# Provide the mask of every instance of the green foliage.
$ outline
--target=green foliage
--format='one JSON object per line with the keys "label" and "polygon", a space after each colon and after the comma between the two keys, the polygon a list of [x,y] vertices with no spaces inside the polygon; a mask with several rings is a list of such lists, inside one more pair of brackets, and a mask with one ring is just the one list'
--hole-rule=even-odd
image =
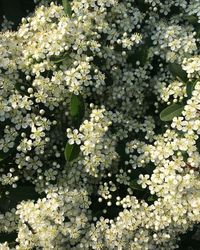
{"label": "green foliage", "polygon": [[189,23],[193,25],[197,23],[198,22],[198,18],[196,16],[192,15],[187,15],[189,16],[185,16],[185,18]]}
{"label": "green foliage", "polygon": [[143,190],[141,186],[137,183],[137,179],[134,179],[130,181],[130,186],[132,190]]}
{"label": "green foliage", "polygon": [[195,80],[197,81],[189,82],[187,83],[186,90],[188,98],[191,98],[192,97],[192,93],[198,80]]}
{"label": "green foliage", "polygon": [[[72,94],[70,102],[70,115],[72,119],[73,124],[75,127],[79,127],[82,120],[84,116],[85,111],[84,100],[82,96],[80,95],[78,95]],[[74,160],[78,157],[80,150],[80,146],[76,144],[70,145],[72,144],[67,143],[65,147],[65,149],[64,153],[66,161],[70,162]]]}
{"label": "green foliage", "polygon": [[70,114],[75,127],[79,127],[82,120],[84,116],[85,111],[85,107],[83,97],[80,95],[78,95],[72,94],[70,102]]}
{"label": "green foliage", "polygon": [[68,58],[69,60],[69,55],[67,54],[63,54],[65,55],[61,55],[57,57],[52,57],[51,60],[52,61],[56,64],[58,64],[62,62],[67,60]]}
{"label": "green foliage", "polygon": [[71,17],[72,13],[70,1],[68,0],[62,0],[62,4],[65,12],[69,17]]}
{"label": "green foliage", "polygon": [[80,146],[76,144],[72,144],[72,145],[68,143],[67,143],[65,147],[65,149],[64,153],[66,161],[70,162],[76,159],[79,155],[80,150]]}
{"label": "green foliage", "polygon": [[182,68],[179,64],[175,63],[171,63],[170,65],[169,63],[169,69],[174,77],[175,77],[184,82],[187,82],[188,81],[187,76],[187,74]]}
{"label": "green foliage", "polygon": [[160,119],[163,121],[170,121],[175,117],[180,116],[184,108],[184,104],[178,104],[174,103],[172,104],[163,110],[160,114]]}

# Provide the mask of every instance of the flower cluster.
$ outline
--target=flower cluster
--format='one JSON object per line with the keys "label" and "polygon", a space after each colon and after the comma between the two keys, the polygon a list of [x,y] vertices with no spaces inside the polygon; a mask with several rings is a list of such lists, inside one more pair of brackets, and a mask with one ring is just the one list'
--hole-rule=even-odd
{"label": "flower cluster", "polygon": [[198,79],[200,75],[199,76],[200,62],[200,57],[198,56],[192,56],[194,57],[184,58],[184,59],[182,63],[182,68],[187,72],[188,78],[195,78],[193,79],[197,78]]}
{"label": "flower cluster", "polygon": [[[2,250],[56,249],[133,250],[156,249],[167,250],[178,249],[179,237],[200,222],[200,95],[199,15],[199,1],[169,0],[122,1],[116,0],[66,0],[67,8],[54,1],[41,1],[34,12],[22,21],[17,31],[9,31],[10,23],[4,22],[0,38],[0,184],[0,233],[13,236],[0,244]],[[169,105],[159,116],[162,107]]]}
{"label": "flower cluster", "polygon": [[168,86],[163,88],[162,90],[161,99],[165,102],[170,103],[170,102],[172,98],[173,102],[179,102],[183,100],[186,95],[186,86],[183,82],[177,81],[173,81],[173,82],[168,85]]}

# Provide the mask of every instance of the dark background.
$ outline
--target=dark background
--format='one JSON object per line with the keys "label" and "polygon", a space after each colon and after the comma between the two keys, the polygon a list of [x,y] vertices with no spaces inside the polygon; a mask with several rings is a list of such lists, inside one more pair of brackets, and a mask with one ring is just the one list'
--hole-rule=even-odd
{"label": "dark background", "polygon": [[[0,0],[0,24],[3,20],[3,16],[5,15],[8,20],[14,22],[13,30],[14,29],[16,29],[20,22],[22,17],[24,17],[30,12],[32,12],[33,11],[35,7],[34,0]],[[27,11],[28,9],[28,12]]]}

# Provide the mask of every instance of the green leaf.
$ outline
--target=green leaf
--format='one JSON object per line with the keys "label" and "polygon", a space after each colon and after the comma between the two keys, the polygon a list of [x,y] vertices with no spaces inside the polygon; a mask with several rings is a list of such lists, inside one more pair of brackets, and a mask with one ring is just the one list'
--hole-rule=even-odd
{"label": "green leaf", "polygon": [[80,95],[78,95],[72,94],[70,104],[70,114],[72,118],[73,122],[75,126],[79,126],[84,116],[85,111],[84,100],[82,96]]}
{"label": "green leaf", "polygon": [[170,63],[172,64],[169,64],[169,69],[174,77],[176,77],[183,81],[183,82],[187,82],[188,81],[187,74],[182,68],[179,64],[174,63]]}
{"label": "green leaf", "polygon": [[185,16],[185,20],[187,20],[190,24],[194,24],[193,25],[198,23],[198,18],[196,16],[192,15],[187,15],[189,16]]}
{"label": "green leaf", "polygon": [[186,88],[186,90],[188,98],[191,98],[192,97],[192,93],[194,89],[196,84],[199,80],[197,80],[193,82],[188,82]]}
{"label": "green leaf", "polygon": [[67,53],[57,56],[55,56],[51,57],[51,61],[52,61],[56,64],[60,63],[64,61],[66,61],[70,59],[69,55]]}
{"label": "green leaf", "polygon": [[200,28],[198,26],[196,29],[196,34],[197,32],[196,37],[199,38],[200,36]]}
{"label": "green leaf", "polygon": [[139,60],[141,64],[141,66],[144,66],[147,61],[149,53],[149,49],[148,46],[143,46],[145,47],[141,48],[139,55]]}
{"label": "green leaf", "polygon": [[143,191],[143,188],[137,183],[137,179],[134,179],[130,181],[130,185],[131,189],[135,190],[139,190]]}
{"label": "green leaf", "polygon": [[70,1],[68,0],[62,0],[62,4],[65,12],[69,17],[71,17],[72,13]]}
{"label": "green leaf", "polygon": [[66,58],[59,58],[57,59],[52,59],[52,61],[56,64],[63,62],[65,59]]}
{"label": "green leaf", "polygon": [[156,196],[154,195],[150,195],[147,199],[147,201],[152,202],[154,202],[156,200]]}
{"label": "green leaf", "polygon": [[65,147],[65,149],[64,153],[66,161],[70,162],[74,160],[78,157],[80,150],[80,146],[76,144],[72,144],[72,145],[68,143],[67,143]]}
{"label": "green leaf", "polygon": [[70,112],[71,116],[78,116],[82,115],[83,117],[84,113],[84,101],[81,95],[78,95],[72,94],[71,98],[70,107]]}
{"label": "green leaf", "polygon": [[179,116],[180,116],[183,110],[185,105],[183,104],[179,104],[173,103],[175,104],[172,104],[163,110],[160,114],[160,119],[163,121],[171,121],[174,117]]}

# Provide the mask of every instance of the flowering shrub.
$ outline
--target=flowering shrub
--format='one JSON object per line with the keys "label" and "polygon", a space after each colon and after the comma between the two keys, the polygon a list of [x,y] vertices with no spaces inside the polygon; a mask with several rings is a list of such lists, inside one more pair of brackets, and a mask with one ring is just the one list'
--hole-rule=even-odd
{"label": "flowering shrub", "polygon": [[0,34],[0,169],[0,231],[3,239],[0,249],[4,250],[11,249],[23,250],[36,249],[96,249],[147,250],[154,249],[165,250],[178,248],[180,235],[192,229],[200,220],[200,85],[200,53],[199,49],[200,15],[200,2],[196,0],[191,1],[181,0],[169,1],[135,0],[63,0],[62,3],[45,1],[39,2],[34,13],[23,19],[17,31],[10,31],[4,22],[3,30]]}

